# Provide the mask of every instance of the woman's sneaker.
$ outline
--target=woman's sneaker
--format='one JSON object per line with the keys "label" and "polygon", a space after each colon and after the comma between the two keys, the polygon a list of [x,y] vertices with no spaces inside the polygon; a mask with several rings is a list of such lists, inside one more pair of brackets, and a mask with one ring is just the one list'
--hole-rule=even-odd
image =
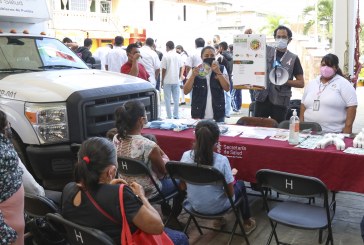
{"label": "woman's sneaker", "polygon": [[250,224],[243,224],[244,232],[245,230],[246,235],[248,235],[253,232],[256,228],[257,227],[255,219],[251,218],[250,219]]}

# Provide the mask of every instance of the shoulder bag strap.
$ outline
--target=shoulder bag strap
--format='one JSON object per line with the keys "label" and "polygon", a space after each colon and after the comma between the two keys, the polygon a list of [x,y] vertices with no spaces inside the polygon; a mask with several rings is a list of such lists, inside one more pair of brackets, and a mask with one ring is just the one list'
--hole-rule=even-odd
{"label": "shoulder bag strap", "polygon": [[124,206],[123,195],[124,184],[121,184],[119,190],[119,197],[120,205],[122,220],[122,225],[121,240],[121,244],[133,244],[133,241],[132,236],[128,222],[126,218],[125,210]]}
{"label": "shoulder bag strap", "polygon": [[98,205],[98,204],[93,198],[88,191],[85,191],[85,193],[94,206],[97,208],[100,213],[101,213],[110,220],[114,223],[119,224],[121,223],[119,222],[115,219],[103,209]]}

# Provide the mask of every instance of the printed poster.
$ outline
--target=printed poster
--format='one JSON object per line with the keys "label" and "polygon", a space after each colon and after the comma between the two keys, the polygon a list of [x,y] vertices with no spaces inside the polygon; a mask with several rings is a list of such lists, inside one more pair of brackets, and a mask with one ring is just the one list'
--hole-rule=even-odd
{"label": "printed poster", "polygon": [[240,34],[234,36],[233,41],[234,50],[233,61],[233,86],[242,85],[249,87],[258,88],[266,88],[266,39],[265,35],[255,34]]}

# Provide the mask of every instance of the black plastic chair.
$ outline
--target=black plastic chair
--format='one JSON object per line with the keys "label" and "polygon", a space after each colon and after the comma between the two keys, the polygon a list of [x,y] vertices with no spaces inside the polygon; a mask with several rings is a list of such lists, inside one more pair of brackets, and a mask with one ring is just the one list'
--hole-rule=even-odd
{"label": "black plastic chair", "polygon": [[254,101],[250,103],[249,107],[248,116],[250,117],[254,117],[255,115],[255,106],[256,102]]}
{"label": "black plastic chair", "polygon": [[[322,130],[322,129],[319,123],[315,122],[300,122],[300,130],[310,130],[314,132],[321,132]],[[285,121],[280,122],[278,126],[278,128],[287,129],[289,129],[289,120],[283,120]]]}
{"label": "black plastic chair", "polygon": [[88,245],[115,245],[114,241],[106,234],[100,230],[88,227],[82,226],[70,221],[65,219],[59,214],[54,214],[50,213],[46,215],[48,221],[53,227],[56,230],[66,238],[71,245],[87,244]]}
{"label": "black plastic chair", "polygon": [[305,176],[272,170],[266,169],[261,169],[256,174],[257,181],[262,187],[266,187],[274,190],[278,192],[289,196],[306,198],[313,197],[320,195],[324,197],[324,202],[322,206],[305,204],[297,201],[283,201],[278,203],[270,209],[267,198],[267,191],[262,188],[262,193],[266,209],[272,229],[267,244],[270,244],[273,236],[274,236],[277,244],[282,244],[278,239],[276,228],[278,223],[295,228],[313,230],[319,230],[319,243],[322,243],[322,231],[327,228],[328,234],[326,241],[326,245],[330,242],[333,244],[333,237],[331,223],[335,213],[336,208],[335,193],[333,193],[331,202],[329,204],[328,190],[324,183],[320,180],[314,177]]}
{"label": "black plastic chair", "polygon": [[[232,207],[220,213],[211,215],[203,214],[198,212],[193,209],[190,203],[186,199],[183,205],[183,209],[190,215],[183,231],[186,233],[192,219],[195,224],[201,236],[203,234],[201,228],[207,229],[230,234],[229,244],[231,243],[234,235],[243,236],[245,240],[248,245],[250,244],[245,232],[243,225],[240,218],[241,216],[240,211],[238,207],[244,199],[242,197],[234,202],[228,193],[228,186],[226,182],[223,174],[212,166],[201,165],[184,163],[175,161],[169,161],[166,165],[167,170],[174,183],[176,184],[176,179],[182,180],[190,184],[199,185],[212,185],[210,184],[218,185],[216,184],[223,185],[226,195],[229,199],[231,206]],[[195,218],[195,217],[203,219],[221,219],[224,215],[232,210],[235,215],[235,222],[232,230],[230,231],[220,230],[209,227],[199,225]],[[238,225],[241,228],[242,234],[236,233],[235,232]]]}
{"label": "black plastic chair", "polygon": [[39,245],[54,245],[67,244],[64,238],[58,235],[58,232],[51,227],[46,220],[46,214],[51,213],[59,213],[60,211],[59,207],[53,201],[46,197],[42,196],[34,195],[26,193],[24,197],[24,210],[26,214],[26,230],[28,230],[26,241],[31,240],[35,242]]}
{"label": "black plastic chair", "polygon": [[[118,157],[118,172],[126,176],[136,177],[141,176],[148,176],[153,184],[157,190],[158,195],[148,200],[152,204],[160,204],[164,215],[165,213],[168,217],[165,223],[166,226],[173,216],[179,225],[178,220],[176,216],[171,208],[169,204],[170,200],[180,194],[179,193],[178,190],[166,196],[162,192],[158,185],[155,181],[148,167],[141,161],[134,159],[126,157]],[[175,202],[174,205],[178,205]],[[179,227],[182,228],[182,226]]]}

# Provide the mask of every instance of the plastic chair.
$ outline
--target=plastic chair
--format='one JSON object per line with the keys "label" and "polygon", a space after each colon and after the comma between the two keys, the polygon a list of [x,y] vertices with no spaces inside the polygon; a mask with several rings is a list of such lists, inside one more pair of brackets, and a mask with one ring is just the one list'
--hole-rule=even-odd
{"label": "plastic chair", "polygon": [[253,117],[241,117],[236,123],[236,124],[246,126],[253,126],[264,127],[277,128],[278,126],[278,125],[277,121],[271,118]]}
{"label": "plastic chair", "polygon": [[171,218],[175,218],[181,229],[182,227],[178,221],[176,216],[171,209],[169,202],[172,198],[176,197],[179,193],[178,190],[166,196],[162,192],[158,185],[155,181],[148,167],[142,162],[138,160],[126,157],[118,157],[118,172],[124,175],[129,176],[135,177],[142,176],[148,176],[158,192],[157,196],[148,200],[152,204],[160,204],[163,212],[169,216],[165,222],[165,225],[167,225]]}
{"label": "plastic chair", "polygon": [[64,238],[58,235],[58,232],[51,227],[46,220],[46,214],[51,213],[59,213],[60,209],[53,201],[46,197],[42,196],[34,195],[26,193],[24,197],[24,210],[26,214],[26,228],[29,232],[27,234],[26,241],[31,240],[40,245],[45,244],[50,245],[54,245],[67,244]]}
{"label": "plastic chair", "polygon": [[48,221],[53,227],[56,230],[66,238],[71,245],[87,244],[88,245],[115,245],[114,241],[106,234],[100,230],[80,225],[65,219],[59,214],[54,214],[50,213],[46,215]]}
{"label": "plastic chair", "polygon": [[[240,212],[238,207],[244,199],[242,197],[234,202],[228,193],[228,186],[222,173],[213,167],[205,165],[190,164],[174,161],[169,161],[166,165],[167,170],[174,183],[176,184],[176,179],[182,180],[190,184],[199,185],[215,185],[219,184],[223,186],[231,205],[231,208],[217,214],[209,215],[200,213],[194,210],[187,199],[183,204],[183,209],[190,215],[183,231],[186,233],[192,219],[195,224],[201,236],[203,234],[201,228],[207,229],[230,234],[229,244],[231,243],[234,235],[243,236],[245,240],[248,245],[250,244],[242,224],[240,217]],[[195,218],[196,217],[203,219],[221,219],[224,215],[232,210],[235,215],[235,222],[232,230],[230,231],[220,230],[209,227],[199,225]],[[235,233],[238,224],[243,234]]]}
{"label": "plastic chair", "polygon": [[306,198],[320,195],[324,197],[324,206],[310,205],[296,201],[283,201],[278,203],[270,209],[267,198],[267,191],[262,188],[262,193],[265,207],[269,218],[272,229],[267,244],[270,244],[273,236],[274,236],[277,244],[284,244],[279,242],[276,229],[278,223],[284,225],[302,229],[319,230],[319,243],[322,243],[322,231],[327,228],[328,234],[326,241],[326,245],[330,242],[333,244],[333,237],[331,223],[335,213],[336,208],[335,193],[333,193],[331,201],[329,205],[328,190],[322,181],[314,177],[305,176],[272,170],[266,169],[262,169],[257,172],[256,175],[257,182],[263,187],[271,188],[276,191],[289,196]]}
{"label": "plastic chair", "polygon": [[[300,130],[310,130],[316,132],[321,132],[322,130],[322,129],[319,123],[315,122],[301,122],[300,120]],[[286,120],[279,123],[278,128],[287,129],[289,129],[289,120]]]}

